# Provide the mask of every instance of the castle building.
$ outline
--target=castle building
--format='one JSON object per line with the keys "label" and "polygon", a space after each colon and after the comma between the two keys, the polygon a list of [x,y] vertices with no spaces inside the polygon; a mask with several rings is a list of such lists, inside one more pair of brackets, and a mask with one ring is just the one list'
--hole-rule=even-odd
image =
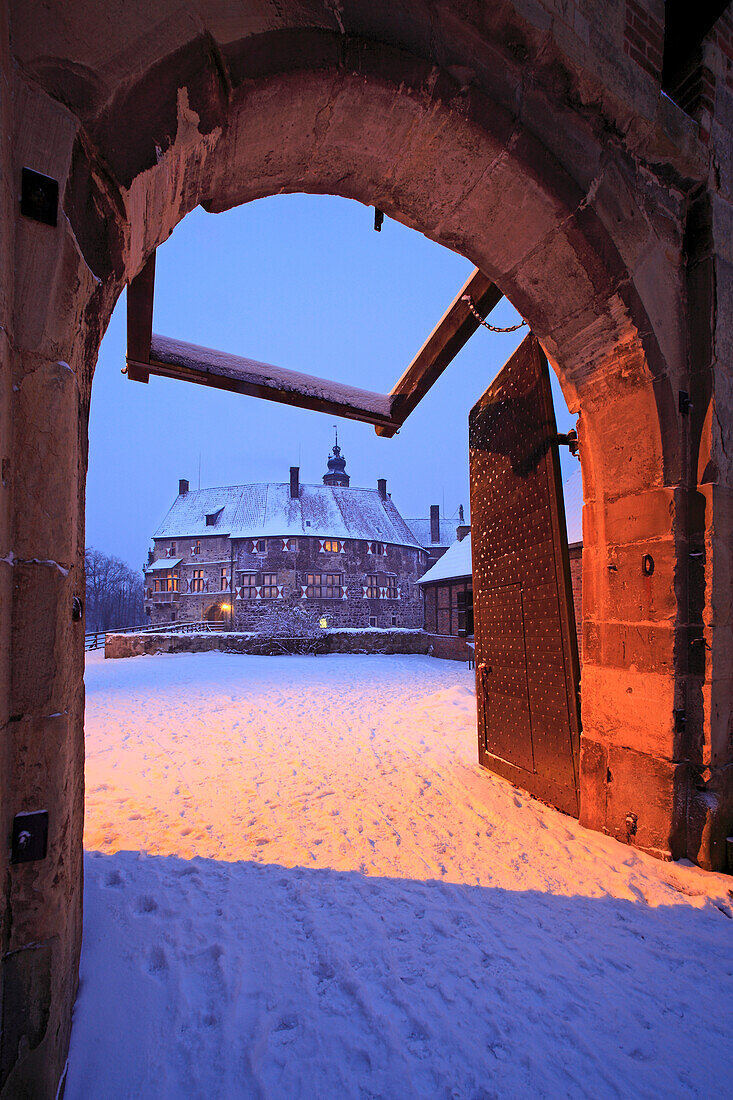
{"label": "castle building", "polygon": [[177,498],[153,538],[153,547],[145,573],[146,610],[152,626],[173,622],[218,621],[236,630],[258,630],[274,606],[289,604],[312,610],[314,620],[326,620],[329,626],[421,628],[423,624],[423,596],[416,582],[428,566],[428,554],[393,503],[382,478],[375,489],[352,487],[338,441],[330,454],[321,485],[302,484],[298,467],[291,467],[289,483],[262,483],[194,490],[182,479]]}

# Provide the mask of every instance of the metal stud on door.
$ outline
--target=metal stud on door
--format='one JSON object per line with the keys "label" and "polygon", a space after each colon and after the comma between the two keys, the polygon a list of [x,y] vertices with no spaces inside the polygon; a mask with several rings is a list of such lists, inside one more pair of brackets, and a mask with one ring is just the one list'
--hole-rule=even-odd
{"label": "metal stud on door", "polygon": [[474,616],[480,763],[568,813],[578,816],[579,694],[579,666],[556,428],[547,361],[535,336],[529,334],[469,414]]}

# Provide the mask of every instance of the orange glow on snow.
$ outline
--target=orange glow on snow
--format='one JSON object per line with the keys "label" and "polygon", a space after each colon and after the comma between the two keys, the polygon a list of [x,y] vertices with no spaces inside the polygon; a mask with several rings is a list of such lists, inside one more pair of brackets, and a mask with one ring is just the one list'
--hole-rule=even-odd
{"label": "orange glow on snow", "polygon": [[[650,858],[589,831],[480,768],[476,762],[475,705],[471,672],[447,662],[428,663],[422,680],[401,657],[390,667],[387,658],[242,658],[211,653],[108,661],[110,690],[88,692],[85,848],[110,854],[124,849],[164,855],[362,872],[367,875],[543,891],[559,895],[640,897],[630,881]],[[644,890],[648,904],[668,904],[677,897],[680,875],[696,880],[686,893],[707,892],[697,872],[667,865],[657,894]],[[147,675],[150,687],[141,691],[133,673]]]}

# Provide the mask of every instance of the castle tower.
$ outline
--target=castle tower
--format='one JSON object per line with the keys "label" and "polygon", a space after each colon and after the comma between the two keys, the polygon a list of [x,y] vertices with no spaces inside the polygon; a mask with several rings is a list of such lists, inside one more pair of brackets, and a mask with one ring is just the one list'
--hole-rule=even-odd
{"label": "castle tower", "polygon": [[341,454],[341,450],[338,444],[338,437],[336,432],[335,444],[327,460],[328,472],[323,475],[323,484],[329,486],[349,487],[350,476],[345,472],[346,460]]}

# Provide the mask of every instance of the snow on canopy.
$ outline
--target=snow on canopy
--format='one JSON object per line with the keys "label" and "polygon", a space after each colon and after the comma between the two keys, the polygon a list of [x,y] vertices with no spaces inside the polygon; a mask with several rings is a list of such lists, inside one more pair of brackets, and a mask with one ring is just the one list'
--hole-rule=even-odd
{"label": "snow on canopy", "polygon": [[[289,483],[260,483],[189,491],[178,496],[160,527],[153,535],[154,539],[223,535],[237,539],[244,538],[313,536],[374,541],[416,548],[420,545],[390,499],[382,499],[377,489],[301,484],[298,498],[291,497]],[[207,524],[206,517],[219,512],[215,524]]]}
{"label": "snow on canopy", "polygon": [[[455,542],[435,564],[415,583],[424,584],[439,581],[459,579],[472,576],[471,539],[470,533],[460,542]],[[563,486],[565,506],[568,544],[582,543],[582,508],[583,500],[581,471],[579,469],[567,479]]]}
{"label": "snow on canopy", "polygon": [[170,558],[162,558],[146,566],[145,573],[170,570],[176,567],[181,563],[182,559],[178,558],[174,560]]}

